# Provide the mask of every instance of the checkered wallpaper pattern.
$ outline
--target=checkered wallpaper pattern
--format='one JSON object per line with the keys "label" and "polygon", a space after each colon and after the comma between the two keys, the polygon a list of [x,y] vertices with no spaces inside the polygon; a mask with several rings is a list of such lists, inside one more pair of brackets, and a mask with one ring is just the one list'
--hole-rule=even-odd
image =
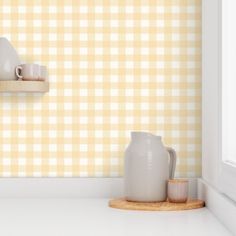
{"label": "checkered wallpaper pattern", "polygon": [[130,131],[148,131],[163,136],[164,143],[175,148],[178,156],[177,176],[199,176],[201,167],[201,62],[201,0],[195,0],[71,0],[0,0],[0,35],[8,38],[17,50],[24,62],[45,64],[49,68],[50,92],[46,94],[0,94],[0,176],[6,177],[15,176],[82,176],[121,176],[123,172],[123,153],[130,139]]}

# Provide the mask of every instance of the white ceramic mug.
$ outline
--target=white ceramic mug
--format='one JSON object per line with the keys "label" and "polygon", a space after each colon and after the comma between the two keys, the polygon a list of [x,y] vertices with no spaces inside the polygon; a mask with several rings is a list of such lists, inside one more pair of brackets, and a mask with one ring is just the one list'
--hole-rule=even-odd
{"label": "white ceramic mug", "polygon": [[48,74],[47,67],[45,66],[40,66],[39,80],[42,81],[48,80]]}
{"label": "white ceramic mug", "polygon": [[15,69],[16,76],[21,80],[39,80],[40,76],[40,65],[36,64],[21,64],[23,65],[18,65]]}

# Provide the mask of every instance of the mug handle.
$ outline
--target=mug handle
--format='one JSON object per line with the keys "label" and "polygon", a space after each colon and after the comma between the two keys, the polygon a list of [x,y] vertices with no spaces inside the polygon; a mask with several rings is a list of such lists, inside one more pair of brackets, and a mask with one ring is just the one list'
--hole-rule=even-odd
{"label": "mug handle", "polygon": [[174,177],[175,170],[176,166],[176,153],[174,149],[169,147],[166,148],[168,152],[170,157],[169,168],[169,179],[173,179]]}
{"label": "mug handle", "polygon": [[15,69],[16,77],[17,75],[18,79],[22,79],[23,77],[23,76],[19,74],[19,71],[23,70],[22,69],[22,67],[21,66],[17,66]]}

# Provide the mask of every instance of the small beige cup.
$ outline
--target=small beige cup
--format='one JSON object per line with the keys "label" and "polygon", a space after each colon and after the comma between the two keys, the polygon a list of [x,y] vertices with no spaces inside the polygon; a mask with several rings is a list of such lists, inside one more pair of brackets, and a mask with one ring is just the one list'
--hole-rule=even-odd
{"label": "small beige cup", "polygon": [[45,66],[40,66],[39,80],[42,81],[48,80],[48,74],[47,67]]}
{"label": "small beige cup", "polygon": [[168,199],[170,202],[179,203],[184,203],[187,201],[188,197],[188,180],[184,179],[170,179],[172,180],[168,180]]}

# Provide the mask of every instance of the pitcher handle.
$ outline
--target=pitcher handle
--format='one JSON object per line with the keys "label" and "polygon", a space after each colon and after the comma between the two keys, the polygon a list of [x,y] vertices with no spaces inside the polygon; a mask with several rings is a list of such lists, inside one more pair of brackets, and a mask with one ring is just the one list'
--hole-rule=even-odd
{"label": "pitcher handle", "polygon": [[168,152],[170,157],[169,168],[169,179],[173,179],[174,177],[175,170],[176,166],[176,153],[174,149],[169,147],[166,148]]}

